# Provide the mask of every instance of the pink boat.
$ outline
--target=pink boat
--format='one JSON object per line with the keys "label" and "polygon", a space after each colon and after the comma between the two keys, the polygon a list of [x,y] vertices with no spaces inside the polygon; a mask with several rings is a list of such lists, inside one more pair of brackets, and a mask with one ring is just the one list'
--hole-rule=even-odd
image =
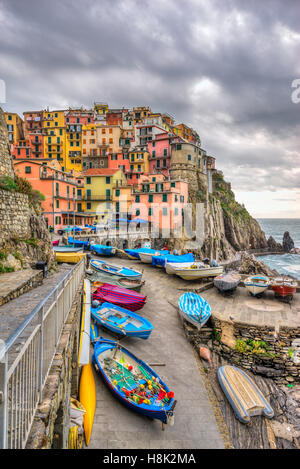
{"label": "pink boat", "polygon": [[59,244],[59,240],[55,240],[57,241],[53,241],[52,244],[54,246],[58,246]]}

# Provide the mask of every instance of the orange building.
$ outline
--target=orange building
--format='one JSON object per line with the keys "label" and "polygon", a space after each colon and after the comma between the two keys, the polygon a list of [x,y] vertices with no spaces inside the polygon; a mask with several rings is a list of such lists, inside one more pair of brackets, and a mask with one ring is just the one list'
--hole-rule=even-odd
{"label": "orange building", "polygon": [[42,205],[47,226],[53,226],[55,233],[56,231],[74,223],[77,225],[93,224],[93,217],[89,214],[82,213],[78,206],[82,199],[78,197],[78,189],[81,188],[74,176],[61,170],[58,164],[52,166],[36,161],[19,160],[14,162],[16,174],[28,180],[34,189],[40,191],[46,198]]}

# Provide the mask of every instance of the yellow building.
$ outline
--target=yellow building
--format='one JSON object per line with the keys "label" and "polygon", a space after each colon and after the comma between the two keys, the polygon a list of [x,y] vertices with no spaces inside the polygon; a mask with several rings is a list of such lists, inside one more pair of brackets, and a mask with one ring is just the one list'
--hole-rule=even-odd
{"label": "yellow building", "polygon": [[19,140],[23,140],[24,138],[24,134],[23,127],[24,123],[20,116],[18,114],[14,113],[10,113],[6,112],[5,114],[6,124],[7,124],[8,136],[10,144],[16,145]]}
{"label": "yellow building", "polygon": [[66,164],[66,136],[64,115],[64,111],[49,111],[45,110],[47,111],[43,111],[43,124],[44,140],[44,158],[51,159],[56,159],[60,161],[65,171],[72,169],[68,168]]}
{"label": "yellow building", "polygon": [[148,151],[135,149],[135,150],[129,152],[130,166],[130,170],[131,172],[144,173],[148,173],[149,171],[149,155]]}
{"label": "yellow building", "polygon": [[84,175],[84,183],[86,207],[86,212],[93,214],[98,222],[107,219],[108,215],[114,211],[114,206],[113,193],[114,189],[126,185],[126,177],[121,169],[107,169],[93,168],[87,170]]}
{"label": "yellow building", "polygon": [[71,124],[66,124],[66,158],[65,162],[66,170],[82,171],[83,167],[82,162],[82,134],[81,125]]}

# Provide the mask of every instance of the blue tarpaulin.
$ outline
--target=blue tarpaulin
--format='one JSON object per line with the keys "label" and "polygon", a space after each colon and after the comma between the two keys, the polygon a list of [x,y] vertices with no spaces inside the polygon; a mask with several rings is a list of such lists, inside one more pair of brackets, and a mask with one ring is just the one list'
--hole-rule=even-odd
{"label": "blue tarpaulin", "polygon": [[68,244],[72,244],[76,247],[84,247],[85,249],[89,249],[89,244],[90,246],[89,240],[87,241],[73,239],[72,237],[68,237]]}
{"label": "blue tarpaulin", "polygon": [[91,250],[96,252],[97,254],[101,255],[108,256],[112,255],[112,251],[113,249],[115,253],[115,248],[111,246],[99,245],[92,245],[91,248]]}
{"label": "blue tarpaulin", "polygon": [[155,256],[152,257],[152,265],[155,266],[160,266],[164,267],[166,262],[177,263],[195,262],[194,261],[194,256],[191,252],[187,254],[183,255],[173,255],[169,254],[165,255]]}
{"label": "blue tarpaulin", "polygon": [[136,249],[125,249],[125,252],[133,257],[135,257],[138,259],[140,259],[139,255],[140,251],[142,253],[147,253],[154,254],[158,252],[164,254],[169,254],[169,251],[165,250],[163,251],[159,251],[148,248],[140,248]]}

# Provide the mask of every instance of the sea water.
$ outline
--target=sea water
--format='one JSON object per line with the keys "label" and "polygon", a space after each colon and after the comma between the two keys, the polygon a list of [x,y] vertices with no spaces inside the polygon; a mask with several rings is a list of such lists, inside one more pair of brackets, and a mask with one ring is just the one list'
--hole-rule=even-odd
{"label": "sea water", "polygon": [[[282,243],[284,231],[288,231],[295,244],[295,247],[300,248],[300,219],[257,219],[262,229],[265,233],[267,240],[269,236],[273,236],[276,242]],[[282,255],[274,255],[260,256],[259,259],[261,260],[272,269],[276,270],[281,274],[286,275],[290,275],[300,280],[300,255],[292,254],[284,254]]]}

